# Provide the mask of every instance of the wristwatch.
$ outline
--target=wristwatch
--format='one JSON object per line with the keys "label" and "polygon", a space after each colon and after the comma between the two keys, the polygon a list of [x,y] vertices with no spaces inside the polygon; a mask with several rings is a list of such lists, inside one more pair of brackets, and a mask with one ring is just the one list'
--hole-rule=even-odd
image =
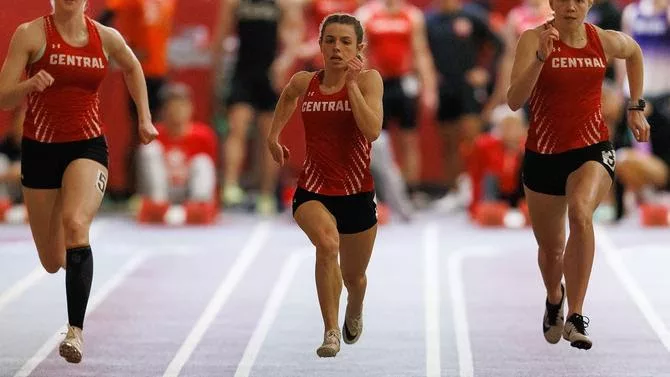
{"label": "wristwatch", "polygon": [[644,111],[646,106],[646,101],[643,99],[639,99],[637,103],[633,103],[629,104],[628,110],[631,111]]}

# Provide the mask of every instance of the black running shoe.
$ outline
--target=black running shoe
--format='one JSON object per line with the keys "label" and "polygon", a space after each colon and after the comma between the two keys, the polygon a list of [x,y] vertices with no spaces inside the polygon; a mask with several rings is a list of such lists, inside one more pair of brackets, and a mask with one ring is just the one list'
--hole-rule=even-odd
{"label": "black running shoe", "polygon": [[589,318],[576,313],[574,313],[566,321],[563,331],[563,338],[570,342],[571,346],[581,349],[587,350],[592,347],[592,343],[586,331],[589,324]]}

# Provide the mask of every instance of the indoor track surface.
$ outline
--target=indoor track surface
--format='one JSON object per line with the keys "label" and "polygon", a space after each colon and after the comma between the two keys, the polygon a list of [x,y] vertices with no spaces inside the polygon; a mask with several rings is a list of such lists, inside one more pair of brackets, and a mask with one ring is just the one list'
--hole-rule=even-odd
{"label": "indoor track surface", "polygon": [[[464,215],[423,215],[410,224],[394,223],[380,227],[368,274],[368,288],[364,313],[365,330],[357,345],[344,345],[336,358],[319,359],[314,352],[322,340],[323,329],[314,282],[314,251],[305,236],[285,214],[269,221],[243,214],[224,214],[216,225],[201,228],[142,226],[122,217],[98,217],[91,231],[95,268],[94,279],[84,334],[84,359],[80,365],[68,364],[58,356],[57,346],[64,336],[66,317],[64,270],[52,276],[42,270],[27,226],[0,225],[0,376],[130,376],[134,377],[167,376],[266,376],[270,377],[391,376],[527,376],[531,377],[552,376],[670,376],[670,228],[642,228],[633,221],[611,226],[596,226],[596,258],[583,314],[590,317],[589,332],[595,345],[590,351],[577,350],[563,340],[554,346],[545,342],[541,330],[545,297],[538,268],[536,245],[530,229],[481,229],[468,222]],[[347,291],[342,292],[341,323]]]}

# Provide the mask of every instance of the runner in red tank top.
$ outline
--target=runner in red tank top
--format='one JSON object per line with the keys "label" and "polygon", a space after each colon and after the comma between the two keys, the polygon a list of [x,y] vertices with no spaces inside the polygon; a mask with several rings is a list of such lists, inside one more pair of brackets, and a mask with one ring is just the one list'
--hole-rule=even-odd
{"label": "runner in red tank top", "polygon": [[[319,357],[333,357],[340,351],[340,336],[347,344],[356,343],[362,332],[362,310],[367,281],[365,272],[372,253],[377,227],[373,180],[369,171],[371,143],[381,133],[383,84],[379,73],[374,70],[363,70],[363,60],[357,57],[363,47],[363,29],[359,21],[351,15],[335,14],[327,17],[322,26],[319,43],[326,66],[322,72],[297,72],[282,93],[275,111],[272,129],[268,138],[268,145],[275,160],[282,166],[288,157],[288,149],[279,143],[279,136],[302,96],[300,107],[306,134],[306,157],[293,201],[293,214],[296,221],[316,247],[316,283],[325,329],[323,344],[316,350]],[[343,279],[348,292],[348,301],[342,333],[338,330],[338,308]],[[342,263],[338,267],[338,254]]]}
{"label": "runner in red tank top", "polygon": [[[60,354],[69,362],[77,363],[81,361],[83,349],[82,328],[92,280],[93,262],[89,240],[90,225],[103,197],[107,179],[107,148],[99,108],[98,88],[107,70],[109,57],[115,60],[124,72],[130,92],[140,112],[139,133],[144,144],[150,142],[157,134],[149,115],[145,80],[139,63],[116,30],[99,25],[84,15],[87,0],[54,0],[54,13],[20,25],[14,33],[0,77],[0,108],[10,108],[20,105],[27,98],[27,110],[22,145],[22,159],[21,163],[23,192],[33,237],[43,267],[50,273],[55,273],[62,268],[66,269],[66,285],[69,327],[65,340],[60,344]],[[29,79],[20,80],[25,70]]]}
{"label": "runner in red tank top", "polygon": [[[614,58],[626,60],[631,102],[628,113],[628,124],[638,141],[648,141],[649,125],[643,115],[644,101],[640,102],[643,86],[642,54],[637,43],[623,33],[601,29],[583,21],[594,0],[551,0],[550,4],[555,13],[555,19],[551,22],[523,33],[518,44],[508,94],[509,105],[515,111],[530,99],[531,121],[524,160],[523,178],[532,226],[539,248],[539,263],[547,293],[543,326],[545,340],[556,344],[562,336],[574,347],[590,350],[592,343],[585,330],[589,322],[582,311],[594,256],[593,213],[610,188],[614,174],[615,156],[601,113],[601,90],[607,62]],[[566,244],[565,226],[566,212],[569,223],[570,233]],[[564,324],[563,308],[567,297],[568,317]],[[565,274],[565,285],[561,282]]]}
{"label": "runner in red tank top", "polygon": [[[359,9],[356,14],[366,29],[368,43],[366,49],[370,67],[378,69],[384,80],[383,117],[383,130],[387,129],[390,121],[396,120],[400,130],[400,159],[403,173],[401,177],[391,173],[398,171],[393,160],[378,157],[389,155],[393,152],[382,148],[390,148],[391,143],[386,141],[386,132],[382,132],[380,143],[375,143],[372,164],[372,170],[377,180],[380,196],[385,198],[394,210],[407,218],[412,207],[407,196],[407,189],[414,192],[419,182],[421,166],[418,134],[416,130],[419,96],[424,108],[431,110],[435,109],[437,94],[437,81],[432,57],[428,47],[424,18],[420,9],[402,0],[373,0]],[[396,182],[406,182],[406,186],[395,184]],[[414,72],[418,74],[419,82]]]}

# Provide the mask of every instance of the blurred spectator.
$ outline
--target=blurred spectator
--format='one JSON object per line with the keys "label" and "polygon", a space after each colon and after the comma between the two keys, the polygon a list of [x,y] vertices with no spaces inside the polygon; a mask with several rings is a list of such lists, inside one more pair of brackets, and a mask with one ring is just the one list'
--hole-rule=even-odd
{"label": "blurred spectator", "polygon": [[440,0],[437,12],[427,15],[426,26],[429,44],[438,74],[439,96],[439,104],[437,112],[437,119],[443,143],[443,155],[448,189],[455,189],[456,181],[463,168],[459,151],[462,141],[466,146],[471,144],[480,131],[481,125],[480,113],[487,100],[487,86],[490,80],[488,69],[478,65],[478,57],[483,47],[488,44],[493,45],[495,50],[495,61],[498,61],[503,51],[503,42],[491,29],[487,22],[463,10],[462,0]]}
{"label": "blurred spectator", "polygon": [[[605,30],[614,30],[621,31],[621,13],[620,11],[612,0],[595,0],[593,5],[587,15],[586,21],[596,25]],[[615,74],[614,70],[615,64],[610,63],[606,72],[606,77],[609,79],[615,79]]]}
{"label": "blurred spectator", "polygon": [[302,2],[302,6],[304,10],[305,28],[306,33],[298,51],[298,55],[301,65],[300,69],[304,69],[310,71],[323,69],[324,64],[318,41],[320,33],[320,27],[323,20],[329,15],[333,13],[343,13],[354,14],[359,7],[363,4],[365,0],[296,0]]}
{"label": "blurred spectator", "polygon": [[[154,121],[158,121],[160,105],[159,92],[164,84],[169,70],[167,56],[168,40],[171,34],[176,0],[106,0],[104,9],[98,18],[99,22],[105,25],[114,24],[115,28],[121,33],[141,64],[145,76],[150,110]],[[119,196],[127,198],[135,192],[135,152],[139,144],[139,140],[135,125],[137,117],[134,101],[130,98],[128,104],[133,122],[131,126],[129,149],[133,152],[127,154],[125,171],[128,175],[128,193],[122,193],[108,192],[113,199]]]}
{"label": "blurred spectator", "polygon": [[12,111],[11,122],[8,132],[0,142],[0,201],[8,201],[15,204],[21,202],[21,175],[20,171],[21,149],[21,143],[23,128],[23,123],[25,116],[25,106],[20,106]]}
{"label": "blurred spectator", "polygon": [[[365,29],[368,43],[366,49],[369,66],[379,71],[384,81],[383,108],[383,128],[387,130],[391,121],[396,121],[400,129],[400,159],[404,179],[411,190],[415,189],[420,178],[421,166],[418,134],[416,130],[419,97],[424,108],[433,110],[436,103],[436,75],[426,38],[425,22],[421,10],[403,0],[373,0],[359,9],[357,17]],[[385,146],[391,147],[390,143],[380,143]]]}
{"label": "blurred spectator", "polygon": [[477,137],[467,162],[467,171],[471,179],[472,191],[470,210],[472,214],[480,202],[506,201],[511,207],[516,207],[520,199],[524,197],[521,173],[527,125],[526,116],[522,110],[513,111],[506,105],[502,105],[495,108],[491,116],[493,127],[490,133],[483,134]]}
{"label": "blurred spectator", "polygon": [[192,121],[193,107],[191,89],[183,83],[166,84],[160,93],[160,98],[163,103],[162,110],[162,121],[156,125],[160,135],[153,143],[140,146],[138,157],[138,179],[143,196],[154,202],[182,203],[187,202],[214,202],[216,198],[216,172],[215,163],[217,156],[217,141],[215,133],[208,125]]}
{"label": "blurred spectator", "polygon": [[507,102],[506,96],[510,83],[510,78],[518,41],[522,33],[526,30],[534,28],[550,20],[552,16],[553,12],[549,4],[549,0],[524,0],[522,4],[514,8],[508,13],[502,33],[505,43],[505,52],[498,71],[496,91],[492,94],[492,101],[497,105],[501,105]]}
{"label": "blurred spectator", "polygon": [[233,33],[237,34],[238,42],[237,57],[226,104],[229,129],[224,145],[224,177],[223,198],[225,205],[232,206],[241,204],[245,199],[245,194],[240,185],[240,178],[246,153],[247,135],[249,126],[255,119],[259,130],[258,145],[260,149],[261,169],[260,193],[256,202],[256,212],[269,216],[277,211],[277,203],[275,195],[278,173],[278,168],[264,144],[271,126],[273,112],[281,89],[286,83],[302,38],[303,28],[300,3],[294,0],[221,0],[220,16],[213,40],[213,55],[217,61],[221,54],[223,43]]}
{"label": "blurred spectator", "polygon": [[656,101],[654,105],[650,106],[648,118],[651,125],[650,140],[650,150],[639,147],[640,144],[634,143],[633,147],[617,150],[617,177],[626,189],[638,194],[652,194],[650,197],[642,198],[643,201],[653,201],[653,190],[670,191],[670,96],[666,96],[664,100]]}
{"label": "blurred spectator", "polygon": [[[670,76],[667,71],[670,64],[670,0],[641,0],[627,6],[624,10],[622,18],[622,30],[633,37],[640,46],[644,57],[644,95],[649,100],[670,95]],[[624,92],[628,93],[628,84],[623,75],[625,69],[618,70],[619,81],[624,84]]]}

